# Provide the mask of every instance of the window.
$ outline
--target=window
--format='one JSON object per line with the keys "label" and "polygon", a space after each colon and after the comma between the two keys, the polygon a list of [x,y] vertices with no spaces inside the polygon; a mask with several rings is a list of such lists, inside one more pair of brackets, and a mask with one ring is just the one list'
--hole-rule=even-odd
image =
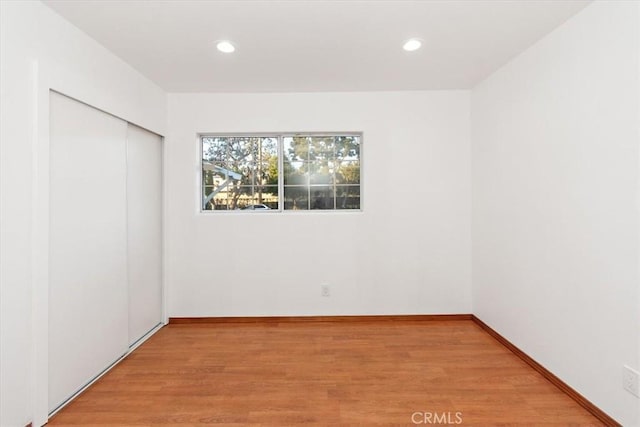
{"label": "window", "polygon": [[222,210],[251,209],[258,205],[264,206],[264,210],[279,208],[278,191],[278,157],[278,138],[266,136],[228,136],[224,137],[212,136],[202,136],[202,174],[203,196],[203,210]]}
{"label": "window", "polygon": [[318,209],[330,210],[339,209],[360,209],[360,137],[353,135],[343,135],[341,136],[287,136],[283,137],[284,208],[301,210]]}
{"label": "window", "polygon": [[360,210],[361,134],[280,134],[276,135],[230,135],[201,135],[202,155],[202,211],[214,211],[242,210],[256,212],[291,210]]}

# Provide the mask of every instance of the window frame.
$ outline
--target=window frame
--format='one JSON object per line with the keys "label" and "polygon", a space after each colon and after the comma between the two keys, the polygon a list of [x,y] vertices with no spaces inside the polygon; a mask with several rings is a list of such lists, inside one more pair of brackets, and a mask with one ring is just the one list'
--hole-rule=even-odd
{"label": "window frame", "polygon": [[[271,214],[282,213],[286,215],[323,214],[331,213],[336,214],[345,214],[360,213],[364,212],[363,203],[363,144],[364,136],[362,131],[350,131],[346,132],[203,132],[197,134],[198,160],[198,170],[197,177],[198,181],[197,190],[198,195],[196,199],[198,205],[197,212],[204,215],[233,214],[254,214],[258,212],[262,214]],[[226,138],[231,137],[240,138],[244,137],[251,138],[274,138],[277,142],[278,168],[278,209],[260,210],[205,210],[201,199],[204,193],[203,170],[203,160],[204,138]],[[284,139],[288,137],[337,137],[336,136],[359,137],[359,153],[358,157],[360,182],[349,186],[358,187],[360,201],[358,209],[337,209],[335,203],[333,209],[285,209],[284,182]],[[335,201],[336,184],[333,185]]]}

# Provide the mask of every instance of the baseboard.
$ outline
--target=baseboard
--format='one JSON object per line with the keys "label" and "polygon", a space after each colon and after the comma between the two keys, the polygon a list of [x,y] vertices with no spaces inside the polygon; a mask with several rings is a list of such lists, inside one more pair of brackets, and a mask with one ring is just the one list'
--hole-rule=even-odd
{"label": "baseboard", "polygon": [[473,314],[471,319],[480,327],[504,346],[539,373],[546,379],[571,398],[597,418],[608,427],[621,427],[621,425],[611,417],[547,369],[513,344]]}
{"label": "baseboard", "polygon": [[326,316],[280,316],[268,317],[264,316],[248,317],[169,317],[169,325],[184,324],[205,324],[228,323],[287,323],[310,322],[350,322],[395,321],[432,321],[455,320],[473,320],[473,314],[436,314],[432,315],[374,315]]}

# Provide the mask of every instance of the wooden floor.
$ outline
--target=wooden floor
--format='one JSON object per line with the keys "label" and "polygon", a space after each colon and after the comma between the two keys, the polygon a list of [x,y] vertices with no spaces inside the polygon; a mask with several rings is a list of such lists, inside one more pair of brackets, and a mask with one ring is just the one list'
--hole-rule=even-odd
{"label": "wooden floor", "polygon": [[326,426],[384,425],[445,424],[477,426],[513,425],[600,426],[599,421],[496,341],[472,321],[401,321],[205,324],[166,326],[89,389],[51,419],[48,425],[110,425],[115,426],[216,424],[232,426],[265,425],[293,426],[303,424]]}

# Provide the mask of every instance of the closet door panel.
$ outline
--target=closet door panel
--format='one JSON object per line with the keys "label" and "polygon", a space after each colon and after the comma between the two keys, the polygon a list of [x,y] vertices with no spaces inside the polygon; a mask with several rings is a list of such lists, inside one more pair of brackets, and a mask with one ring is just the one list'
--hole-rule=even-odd
{"label": "closet door panel", "polygon": [[133,344],[162,321],[162,290],[162,139],[157,135],[130,124],[128,128],[127,149],[128,248],[129,308],[129,345]]}
{"label": "closet door panel", "polygon": [[126,156],[127,123],[112,116],[69,98],[52,92],[50,104],[50,225],[49,358],[49,409],[53,410],[124,354],[128,348]]}

